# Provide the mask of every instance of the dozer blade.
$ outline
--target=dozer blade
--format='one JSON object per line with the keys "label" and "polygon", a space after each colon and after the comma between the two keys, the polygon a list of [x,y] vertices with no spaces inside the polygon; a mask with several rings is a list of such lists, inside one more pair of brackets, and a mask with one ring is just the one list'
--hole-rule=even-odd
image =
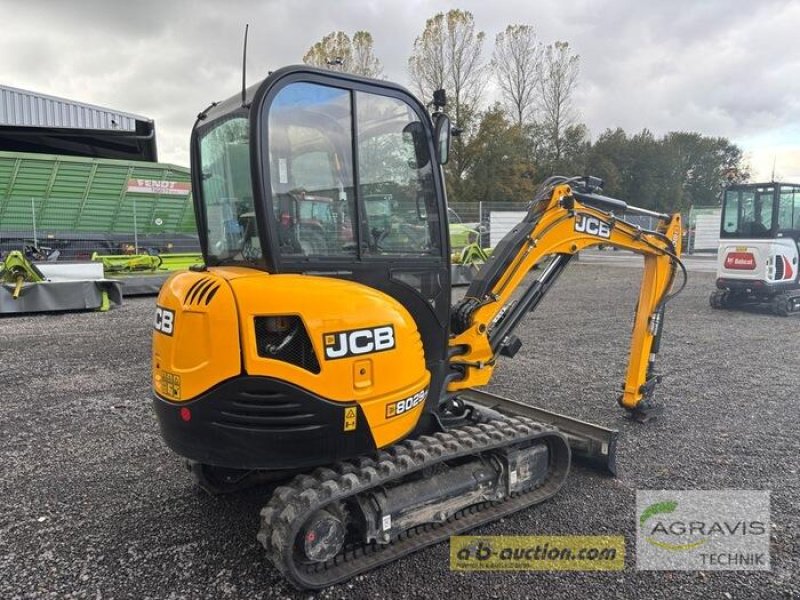
{"label": "dozer blade", "polygon": [[557,428],[567,438],[574,457],[596,469],[616,475],[616,445],[619,431],[579,420],[506,398],[475,389],[469,389],[457,394],[460,400],[487,408],[508,416],[520,415]]}

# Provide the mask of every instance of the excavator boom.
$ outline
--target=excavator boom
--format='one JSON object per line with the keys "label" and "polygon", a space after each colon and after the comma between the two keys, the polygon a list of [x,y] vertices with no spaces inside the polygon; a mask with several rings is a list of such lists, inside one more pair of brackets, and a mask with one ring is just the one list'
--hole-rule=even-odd
{"label": "excavator boom", "polygon": [[[644,256],[644,268],[631,339],[629,361],[620,404],[639,420],[651,418],[657,410],[647,402],[658,379],[653,369],[664,318],[664,306],[680,263],[681,226],[679,214],[668,215],[631,207],[621,201],[596,194],[584,181],[553,178],[544,185],[524,220],[508,234],[495,250],[485,268],[472,283],[465,297],[454,309],[450,345],[452,353],[451,366],[457,374],[449,383],[448,392],[456,392],[489,383],[498,355],[513,356],[522,344],[513,332],[525,315],[535,308],[572,258],[581,250],[601,244],[631,251]],[[656,231],[645,230],[618,217],[614,212],[638,212],[659,219]],[[526,283],[527,277],[534,267],[549,258],[549,262],[533,282]],[[526,288],[517,296],[513,295],[522,287]]]}

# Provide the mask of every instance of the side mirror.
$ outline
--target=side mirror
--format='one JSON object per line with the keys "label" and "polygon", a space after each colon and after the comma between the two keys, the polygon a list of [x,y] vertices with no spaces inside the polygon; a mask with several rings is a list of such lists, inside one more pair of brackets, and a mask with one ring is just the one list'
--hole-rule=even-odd
{"label": "side mirror", "polygon": [[438,109],[443,109],[447,106],[446,89],[438,89],[433,91],[433,99],[432,104]]}
{"label": "side mirror", "polygon": [[420,121],[413,121],[405,126],[403,130],[404,138],[407,144],[413,152],[413,156],[409,161],[409,168],[419,169],[428,164],[428,150],[424,127]]}
{"label": "side mirror", "polygon": [[440,165],[444,165],[448,162],[451,142],[451,123],[449,117],[443,113],[435,113],[435,123],[434,138],[436,145],[437,158]]}

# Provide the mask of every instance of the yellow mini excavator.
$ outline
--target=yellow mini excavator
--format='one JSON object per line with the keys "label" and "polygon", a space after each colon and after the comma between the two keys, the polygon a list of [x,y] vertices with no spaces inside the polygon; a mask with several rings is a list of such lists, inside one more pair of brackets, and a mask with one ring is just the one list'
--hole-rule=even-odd
{"label": "yellow mini excavator", "polygon": [[[513,356],[522,344],[514,329],[537,305],[577,251],[601,244],[630,250],[644,256],[644,274],[633,326],[630,360],[619,402],[630,416],[644,421],[658,411],[651,398],[659,377],[653,372],[667,304],[680,267],[680,217],[646,211],[600,194],[599,179],[552,177],[541,186],[522,222],[504,237],[459,302],[452,306],[446,200],[441,167],[449,155],[451,128],[441,90],[427,108],[400,85],[301,66],[273,71],[266,80],[199,114],[191,139],[194,202],[205,266],[173,275],[163,286],[157,302],[152,359],[154,407],[167,445],[186,459],[201,486],[212,492],[231,490],[256,481],[279,481],[262,511],[259,538],[274,565],[298,588],[321,588],[551,497],[561,488],[574,455],[613,472],[616,432],[475,389],[489,381],[499,356]],[[659,223],[653,231],[626,222],[625,213],[647,214]]]}

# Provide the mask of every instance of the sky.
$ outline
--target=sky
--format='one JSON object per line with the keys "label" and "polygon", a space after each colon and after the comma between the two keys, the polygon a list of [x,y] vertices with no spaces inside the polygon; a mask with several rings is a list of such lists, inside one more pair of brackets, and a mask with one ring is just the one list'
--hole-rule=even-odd
{"label": "sky", "polygon": [[532,24],[541,42],[567,41],[580,57],[580,77],[574,103],[594,139],[606,129],[621,127],[631,134],[646,128],[659,136],[671,131],[691,131],[728,138],[745,150],[753,181],[774,178],[800,182],[800,51],[796,42],[800,25],[800,0],[500,0],[488,1],[370,0],[212,0],[71,0],[0,0],[5,23],[0,43],[0,84],[57,96],[146,116],[155,120],[160,161],[188,166],[188,140],[196,114],[210,104],[236,94],[241,88],[242,39],[245,22],[250,24],[247,67],[248,86],[265,77],[270,70],[300,62],[306,49],[328,32],[367,30],[374,36],[376,53],[388,79],[408,86],[407,59],[429,16],[454,7],[472,11],[477,28],[487,34],[483,57],[490,59],[495,35],[511,24]]}

